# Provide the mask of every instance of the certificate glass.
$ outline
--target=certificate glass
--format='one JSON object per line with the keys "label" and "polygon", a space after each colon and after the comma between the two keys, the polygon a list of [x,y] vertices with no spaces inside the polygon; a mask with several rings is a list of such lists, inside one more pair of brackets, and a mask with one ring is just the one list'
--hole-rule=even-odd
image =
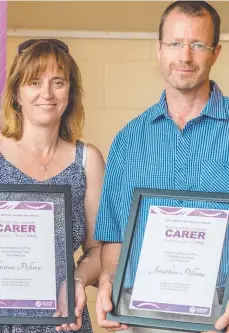
{"label": "certificate glass", "polygon": [[216,321],[224,311],[229,297],[229,285],[228,272],[229,258],[228,254],[229,250],[229,234],[228,229],[229,207],[229,194],[159,190],[135,189],[132,201],[128,224],[126,230],[114,284],[112,298],[114,306],[112,312],[108,314],[108,318],[128,325],[186,331],[201,331],[215,330],[214,325]]}
{"label": "certificate glass", "polygon": [[[38,185],[0,185],[0,324],[15,324],[56,325],[75,322],[74,309],[74,281],[73,274],[74,262],[73,258],[71,193],[70,186]],[[56,317],[57,312],[61,311],[61,316]]]}

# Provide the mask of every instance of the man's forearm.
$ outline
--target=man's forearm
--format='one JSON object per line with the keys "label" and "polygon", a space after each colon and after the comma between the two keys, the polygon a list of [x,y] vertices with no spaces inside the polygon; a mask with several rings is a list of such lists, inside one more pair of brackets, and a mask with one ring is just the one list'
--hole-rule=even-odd
{"label": "man's forearm", "polygon": [[113,284],[113,283],[115,276],[119,258],[121,249],[122,243],[104,243],[102,249],[101,254],[102,268],[99,283],[100,286],[107,282]]}

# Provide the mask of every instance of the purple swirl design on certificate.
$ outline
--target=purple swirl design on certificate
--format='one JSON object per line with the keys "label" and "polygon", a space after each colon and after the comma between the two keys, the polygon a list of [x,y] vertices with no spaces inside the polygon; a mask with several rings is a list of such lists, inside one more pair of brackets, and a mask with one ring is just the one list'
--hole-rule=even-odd
{"label": "purple swirl design on certificate", "polygon": [[13,309],[14,308],[19,309],[17,308],[24,309],[56,309],[56,305],[54,300],[9,300],[1,299],[0,302],[0,308],[9,308]]}
{"label": "purple swirl design on certificate", "polygon": [[183,305],[178,305],[163,303],[149,302],[137,301],[133,301],[131,305],[138,309],[139,309],[164,312],[189,314],[202,315],[206,315],[208,316],[210,314],[211,308],[195,306]]}
{"label": "purple swirl design on certificate", "polygon": [[151,208],[150,213],[152,214],[156,214],[173,215],[178,215],[191,216],[202,217],[200,216],[206,217],[210,217],[225,218],[227,215],[225,211],[217,210],[199,209],[195,209],[191,210],[191,208],[189,212],[184,208],[170,207],[153,207],[155,208]]}
{"label": "purple swirl design on certificate", "polygon": [[3,209],[11,209],[30,210],[53,210],[53,204],[49,202],[34,202],[24,201],[20,202],[8,201],[0,201],[0,210]]}

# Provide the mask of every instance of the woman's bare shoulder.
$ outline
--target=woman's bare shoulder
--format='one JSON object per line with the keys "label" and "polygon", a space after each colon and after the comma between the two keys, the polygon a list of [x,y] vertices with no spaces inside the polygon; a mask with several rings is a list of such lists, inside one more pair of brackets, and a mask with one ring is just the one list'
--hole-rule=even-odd
{"label": "woman's bare shoulder", "polygon": [[104,172],[105,166],[104,160],[102,154],[98,148],[92,144],[88,143],[87,144],[87,150],[85,167],[85,171],[89,192],[91,188],[93,192],[96,189],[100,191],[100,187],[101,189]]}
{"label": "woman's bare shoulder", "polygon": [[0,132],[0,153],[2,153],[11,150],[9,151],[14,151],[16,147],[17,143],[17,141],[15,139],[11,138],[9,138],[3,135],[1,131]]}
{"label": "woman's bare shoulder", "polygon": [[6,139],[2,134],[2,133],[0,129],[0,152],[3,150],[1,148]]}
{"label": "woman's bare shoulder", "polygon": [[92,162],[95,161],[99,161],[103,163],[104,163],[104,161],[101,151],[94,145],[90,143],[85,144],[87,145],[87,156]]}

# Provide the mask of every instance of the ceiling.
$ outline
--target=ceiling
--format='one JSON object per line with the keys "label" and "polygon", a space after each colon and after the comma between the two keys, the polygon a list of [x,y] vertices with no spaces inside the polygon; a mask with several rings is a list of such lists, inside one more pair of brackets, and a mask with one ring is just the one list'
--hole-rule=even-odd
{"label": "ceiling", "polygon": [[[161,1],[102,1],[100,2],[94,1],[8,1],[8,28],[27,29],[46,29],[69,30],[84,30],[107,31],[151,32],[157,32],[159,23],[160,16],[165,8],[171,2]],[[222,33],[229,33],[229,1],[211,1],[211,3],[218,11],[222,20]]]}

